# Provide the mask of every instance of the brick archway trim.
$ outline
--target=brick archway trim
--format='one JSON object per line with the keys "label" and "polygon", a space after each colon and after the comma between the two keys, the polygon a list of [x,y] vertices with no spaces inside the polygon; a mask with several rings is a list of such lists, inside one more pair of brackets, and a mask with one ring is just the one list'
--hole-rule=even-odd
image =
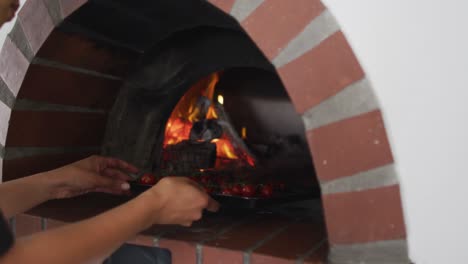
{"label": "brick archway trim", "polygon": [[[405,226],[401,202],[399,185],[381,111],[371,85],[335,19],[319,0],[210,0],[213,4],[236,18],[246,31],[275,66],[298,113],[302,116],[320,184],[330,247],[329,261],[333,263],[349,263],[346,261],[386,261],[390,263],[408,263]],[[13,109],[23,108],[30,110],[39,107],[28,103],[15,104],[18,93],[27,80],[26,75],[33,70],[39,71],[44,62],[37,59],[36,55],[57,25],[87,1],[83,0],[37,0],[27,2],[21,10],[15,27],[6,40],[0,54],[0,164],[3,171],[7,133],[13,138],[8,122]],[[56,106],[61,111],[77,112],[78,119],[99,123],[102,109],[90,109],[88,104],[70,99],[70,103],[64,102],[43,106],[52,112]],[[69,66],[77,74],[85,72],[98,78],[101,86],[115,86],[121,78],[113,72],[105,72],[101,66],[92,65],[85,69]],[[56,146],[44,149],[13,143],[9,156],[31,155],[36,152],[61,153],[62,149]],[[92,150],[95,142],[85,142],[83,151]],[[27,111],[33,119],[38,116]]]}

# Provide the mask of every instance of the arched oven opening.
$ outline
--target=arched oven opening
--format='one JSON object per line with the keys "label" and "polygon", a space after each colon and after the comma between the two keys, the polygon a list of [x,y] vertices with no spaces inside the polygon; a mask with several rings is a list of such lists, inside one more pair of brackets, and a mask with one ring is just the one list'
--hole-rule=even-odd
{"label": "arched oven opening", "polygon": [[[106,134],[102,149],[103,154],[118,157],[137,165],[143,172],[152,174],[157,178],[173,175],[187,176],[202,184],[208,192],[235,203],[234,198],[242,198],[239,202],[266,201],[276,197],[278,201],[321,197],[308,148],[301,117],[297,114],[274,68],[252,41],[242,30],[231,30],[209,27],[202,27],[176,33],[158,44],[145,54],[121,89],[108,118]],[[246,184],[253,193],[239,193],[238,189],[242,189]],[[141,175],[134,175],[138,181]]]}

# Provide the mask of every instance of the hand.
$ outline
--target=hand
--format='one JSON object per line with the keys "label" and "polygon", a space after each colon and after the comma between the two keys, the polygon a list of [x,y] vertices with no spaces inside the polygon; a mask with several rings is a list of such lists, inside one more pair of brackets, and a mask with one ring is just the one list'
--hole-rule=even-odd
{"label": "hand", "polygon": [[1,28],[2,24],[13,19],[15,15],[17,10],[18,10],[20,5],[19,0],[1,0],[0,3],[0,26]]}
{"label": "hand", "polygon": [[87,158],[46,173],[49,179],[53,182],[52,186],[52,197],[56,199],[69,198],[91,192],[102,192],[121,195],[129,192],[130,186],[127,182],[132,179],[125,173],[138,173],[137,168],[121,160],[113,158],[98,156],[92,156]]}
{"label": "hand", "polygon": [[177,224],[185,226],[191,226],[193,222],[201,219],[203,210],[206,209],[209,211],[216,212],[219,208],[219,204],[203,191],[203,189],[193,181],[185,177],[165,177],[149,190],[142,194],[142,196],[147,196],[151,202],[149,204],[155,206],[153,218],[153,224]]}

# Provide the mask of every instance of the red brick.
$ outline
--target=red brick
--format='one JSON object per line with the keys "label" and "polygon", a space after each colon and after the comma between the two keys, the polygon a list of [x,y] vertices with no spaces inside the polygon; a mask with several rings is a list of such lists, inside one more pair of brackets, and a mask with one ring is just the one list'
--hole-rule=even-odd
{"label": "red brick", "polygon": [[332,180],[389,164],[393,163],[393,158],[386,133],[382,116],[380,111],[374,111],[341,121],[307,132],[308,140],[318,178],[322,181]]}
{"label": "red brick", "polygon": [[53,22],[45,5],[44,1],[27,1],[22,7],[18,15],[18,18],[21,23],[24,32],[31,48],[35,55],[39,49],[50,33],[53,30],[54,26]]}
{"label": "red brick", "polygon": [[0,75],[3,79],[5,83],[15,96],[17,95],[22,83],[29,65],[28,61],[21,52],[12,41],[9,37],[6,37],[3,47],[0,53]]}
{"label": "red brick", "polygon": [[41,58],[49,60],[84,69],[95,71],[100,73],[109,74],[116,76],[123,76],[127,71],[130,60],[134,60],[138,57],[133,53],[123,49],[110,47],[99,44],[88,38],[74,34],[62,32],[56,29],[51,34],[39,51],[38,56]]}
{"label": "red brick", "polygon": [[232,229],[216,239],[205,243],[206,246],[217,247],[243,251],[251,247],[271,234],[279,229],[284,227],[292,221],[288,218],[270,215],[266,216],[263,216],[259,218],[253,218],[249,221]]}
{"label": "red brick", "polygon": [[269,0],[264,2],[241,23],[244,28],[268,58],[272,59],[295,37],[317,16],[325,9],[320,0],[294,0],[293,2],[281,0]]}
{"label": "red brick", "polygon": [[201,220],[195,223],[189,228],[183,228],[176,226],[167,227],[164,235],[164,239],[176,240],[192,242],[197,243],[203,241],[210,240],[216,238],[221,231],[231,226],[241,220],[235,217],[223,216],[211,216],[209,217],[205,217]]}
{"label": "red brick", "polygon": [[385,187],[358,192],[341,193],[325,195],[323,197],[323,201],[330,244],[343,244],[364,243],[373,241],[403,239],[406,235],[401,203],[399,187],[397,184],[393,186]]}
{"label": "red brick", "polygon": [[80,7],[85,4],[89,0],[60,0],[60,4],[62,13],[62,16],[65,18],[75,11]]}
{"label": "red brick", "polygon": [[54,169],[84,158],[92,154],[93,153],[71,153],[67,154],[45,155],[22,158],[10,160],[4,160],[3,173],[3,180],[6,181],[23,177],[37,173]]}
{"label": "red brick", "polygon": [[28,236],[41,231],[42,227],[41,223],[41,219],[40,217],[32,216],[24,214],[20,214],[15,217],[16,221],[15,223],[16,227],[16,237],[19,237]]}
{"label": "red brick", "polygon": [[314,253],[305,259],[304,260],[304,264],[319,264],[326,263],[329,249],[329,247],[327,243],[325,243],[319,247]]}
{"label": "red brick", "polygon": [[319,45],[296,59],[280,68],[279,73],[290,96],[298,112],[302,114],[307,110],[317,105],[323,101],[339,92],[349,85],[363,78],[364,73],[355,56],[351,48],[347,42],[342,32],[337,32],[324,41]]}
{"label": "red brick", "polygon": [[203,246],[203,263],[206,264],[243,264],[243,253],[242,251],[232,250],[221,248],[205,246]]}
{"label": "red brick", "polygon": [[[255,264],[294,264],[297,262],[294,260],[290,259],[286,259],[278,257],[270,256],[271,255],[253,254],[250,263]],[[285,246],[287,245],[282,245]]]}
{"label": "red brick", "polygon": [[[296,223],[295,223],[279,234],[272,239],[268,241],[254,251],[251,257],[252,263],[265,263],[273,257],[284,259],[282,263],[292,263],[299,257],[318,245],[326,236],[324,224],[320,221],[311,219]],[[292,261],[288,262],[286,260]]]}
{"label": "red brick", "polygon": [[172,258],[172,264],[183,264],[196,263],[196,245],[193,243],[181,241],[164,239],[159,242],[159,247],[164,248],[170,250]]}
{"label": "red brick", "polygon": [[99,146],[102,140],[106,124],[106,115],[97,113],[59,112],[31,111],[13,111],[10,120],[9,132],[7,138],[6,147],[49,147],[72,146]]}
{"label": "red brick", "polygon": [[216,6],[220,9],[229,14],[235,2],[235,0],[207,0],[211,3]]}
{"label": "red brick", "polygon": [[[253,218],[249,221],[241,225],[240,225],[225,233],[216,239],[205,243],[203,247],[203,258],[205,263],[219,263],[216,261],[220,259],[226,263],[242,263],[243,259],[243,252],[265,238],[272,233],[285,226],[293,220],[283,217],[269,215],[267,216],[262,216],[259,218]],[[226,256],[221,259],[220,256]]]}
{"label": "red brick", "polygon": [[121,81],[112,80],[80,73],[63,70],[40,65],[31,65],[24,80],[22,87],[17,97],[32,100],[57,104],[69,105],[92,108],[103,109],[109,109],[112,105],[115,99],[117,93],[122,83]]}

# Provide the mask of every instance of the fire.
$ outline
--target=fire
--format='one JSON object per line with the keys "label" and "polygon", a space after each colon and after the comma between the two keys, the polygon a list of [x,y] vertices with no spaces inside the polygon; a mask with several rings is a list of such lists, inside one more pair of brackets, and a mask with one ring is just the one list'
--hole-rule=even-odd
{"label": "fire", "polygon": [[218,95],[217,101],[222,105],[224,104],[224,97],[222,95]]}
{"label": "fire", "polygon": [[[224,97],[220,94],[217,95],[217,102],[215,103],[213,99],[215,95],[215,89],[219,79],[218,72],[201,80],[190,89],[180,100],[174,109],[166,125],[165,136],[163,146],[174,145],[190,138],[190,133],[194,123],[200,121],[214,119],[219,119],[219,114],[216,110],[224,104]],[[244,151],[235,148],[225,130],[221,137],[210,140],[216,144],[217,152],[217,157],[225,159],[236,160],[241,159],[251,166],[255,165],[254,159]],[[246,131],[244,127],[242,130],[242,138],[246,139]]]}
{"label": "fire", "polygon": [[169,120],[166,127],[165,138],[165,140],[163,146],[165,147],[168,145],[173,145],[178,143],[184,140],[189,138],[191,128],[194,124],[181,118],[176,118],[171,120]]}
{"label": "fire", "polygon": [[242,127],[241,131],[241,135],[242,139],[246,139],[247,137],[247,131],[246,127]]}
{"label": "fire", "polygon": [[235,153],[234,147],[233,147],[231,142],[226,138],[222,138],[214,141],[217,147],[217,156],[223,158],[234,159],[238,159],[238,157]]}

